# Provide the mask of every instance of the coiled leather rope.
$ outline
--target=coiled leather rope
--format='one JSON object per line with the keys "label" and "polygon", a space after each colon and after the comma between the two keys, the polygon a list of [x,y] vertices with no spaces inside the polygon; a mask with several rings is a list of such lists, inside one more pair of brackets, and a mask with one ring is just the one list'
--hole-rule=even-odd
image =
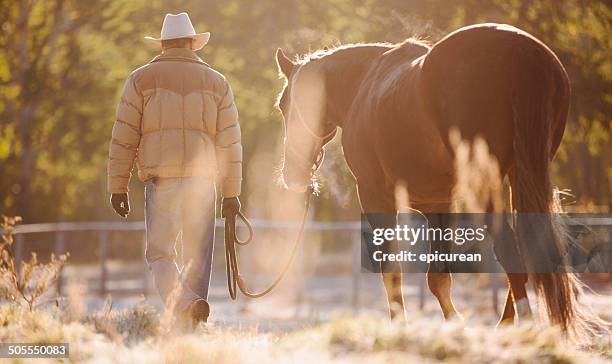
{"label": "coiled leather rope", "polygon": [[[288,260],[276,278],[267,289],[257,292],[251,292],[247,287],[244,279],[240,273],[237,255],[237,246],[244,246],[250,243],[253,238],[253,230],[252,226],[246,217],[241,211],[235,216],[225,218],[224,234],[225,250],[226,269],[228,289],[231,299],[235,300],[237,296],[237,288],[247,297],[252,298],[259,298],[271,292],[281,281],[287,272],[295,256],[303,236],[307,219],[310,203],[310,199],[314,191],[313,187],[309,187],[305,193],[303,214],[298,232]],[[236,216],[240,218],[248,230],[248,236],[246,240],[241,240],[237,237],[236,230]]]}

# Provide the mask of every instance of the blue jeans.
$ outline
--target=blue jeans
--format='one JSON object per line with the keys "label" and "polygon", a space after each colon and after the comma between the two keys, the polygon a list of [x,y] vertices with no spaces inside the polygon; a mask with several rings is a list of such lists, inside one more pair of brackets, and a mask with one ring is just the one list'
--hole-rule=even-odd
{"label": "blue jeans", "polygon": [[[154,178],[146,182],[145,194],[146,238],[147,243],[145,256],[150,270],[153,274],[158,291],[163,301],[168,305],[171,294],[174,301],[174,307],[177,311],[186,309],[190,303],[199,298],[207,299],[210,280],[214,239],[216,195],[214,180],[209,177],[184,177],[182,178]],[[182,236],[184,269],[180,269],[176,262],[176,244],[178,235]]]}

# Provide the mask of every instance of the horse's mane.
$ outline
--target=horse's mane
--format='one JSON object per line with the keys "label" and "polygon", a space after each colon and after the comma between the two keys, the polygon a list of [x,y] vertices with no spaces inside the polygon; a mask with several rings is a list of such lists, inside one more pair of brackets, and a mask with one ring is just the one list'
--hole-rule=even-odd
{"label": "horse's mane", "polygon": [[[354,58],[355,52],[360,53],[359,51],[370,52],[374,50],[376,53],[382,53],[403,50],[410,50],[414,48],[424,48],[428,50],[431,46],[429,42],[415,37],[412,37],[398,43],[379,42],[367,43],[356,43],[342,44],[331,47],[325,47],[305,54],[301,56],[296,55],[293,62],[299,65],[304,65],[310,62],[325,59],[334,59],[343,62],[348,66],[344,69],[349,69],[351,64],[358,63],[361,56]],[[288,83],[285,75],[280,72],[279,76],[285,80],[285,85],[278,95],[274,105],[276,109],[280,109],[280,102]],[[376,51],[373,49],[379,49]]]}
{"label": "horse's mane", "polygon": [[316,60],[347,50],[359,48],[375,47],[382,48],[387,48],[390,50],[413,46],[421,46],[429,48],[432,45],[427,41],[416,37],[412,37],[398,43],[381,42],[365,43],[352,43],[342,44],[331,47],[325,47],[305,54],[301,56],[296,56],[296,62],[301,65]]}

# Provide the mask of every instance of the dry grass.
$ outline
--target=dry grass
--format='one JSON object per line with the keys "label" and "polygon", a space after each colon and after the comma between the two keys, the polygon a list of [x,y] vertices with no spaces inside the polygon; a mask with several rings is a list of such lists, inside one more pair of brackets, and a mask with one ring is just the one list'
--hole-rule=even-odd
{"label": "dry grass", "polygon": [[211,325],[198,327],[192,332],[162,329],[159,317],[144,303],[122,311],[105,310],[74,321],[57,308],[31,311],[16,305],[0,305],[0,342],[70,342],[70,359],[74,362],[220,363],[319,362],[381,362],[391,360],[418,360],[424,362],[442,361],[459,363],[492,362],[518,363],[523,362],[567,363],[604,362],[612,360],[612,345],[609,340],[588,351],[578,349],[564,342],[553,328],[541,329],[526,326],[510,327],[495,331],[490,326],[479,326],[465,329],[457,323],[444,323],[423,317],[412,319],[409,323],[393,322],[370,316],[347,317],[282,334],[261,333],[254,329],[241,330]]}
{"label": "dry grass", "polygon": [[44,263],[39,261],[36,253],[32,253],[29,260],[22,260],[19,265],[10,251],[13,243],[14,226],[21,221],[21,217],[9,217],[2,215],[0,217],[0,298],[16,304],[26,304],[30,310],[33,310],[39,298],[45,294],[52,286],[56,282],[57,278],[65,263],[68,255],[63,255],[56,257],[52,254],[49,261]]}

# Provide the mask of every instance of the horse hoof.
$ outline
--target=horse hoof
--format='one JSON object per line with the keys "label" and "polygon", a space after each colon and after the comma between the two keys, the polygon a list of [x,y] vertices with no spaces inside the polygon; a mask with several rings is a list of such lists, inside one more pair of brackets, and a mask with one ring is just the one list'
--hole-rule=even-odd
{"label": "horse hoof", "polygon": [[456,322],[465,323],[465,321],[462,315],[459,313],[455,311],[452,311],[445,315],[445,321],[452,322]]}
{"label": "horse hoof", "polygon": [[510,317],[508,318],[504,318],[499,321],[496,326],[496,330],[497,329],[504,327],[512,326],[514,323],[514,317]]}

